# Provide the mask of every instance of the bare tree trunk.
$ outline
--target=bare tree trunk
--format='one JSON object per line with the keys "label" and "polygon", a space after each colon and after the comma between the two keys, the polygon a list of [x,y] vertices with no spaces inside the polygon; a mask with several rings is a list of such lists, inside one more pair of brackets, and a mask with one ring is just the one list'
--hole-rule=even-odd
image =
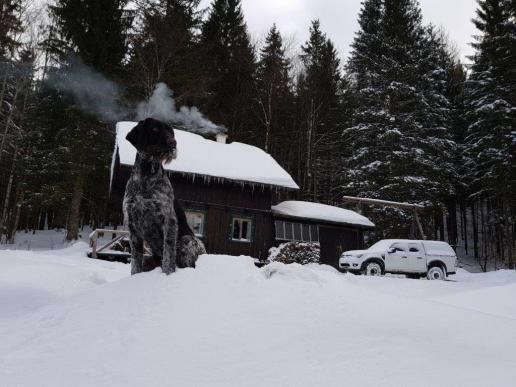
{"label": "bare tree trunk", "polygon": [[478,248],[478,220],[477,215],[475,209],[475,204],[471,202],[471,207],[473,235],[473,242],[474,256],[476,261],[481,265]]}
{"label": "bare tree trunk", "polygon": [[77,240],[79,233],[80,209],[81,201],[83,193],[84,185],[84,176],[85,172],[81,171],[78,175],[75,182],[70,206],[67,230],[66,240],[68,241]]}
{"label": "bare tree trunk", "polygon": [[15,104],[20,90],[18,86],[19,85],[17,85],[14,97],[13,98],[12,105],[6,118],[6,122],[5,124],[4,131],[1,142],[0,143],[0,159],[2,158],[3,152],[6,145],[6,141],[8,132],[9,132],[9,128],[15,108]]}
{"label": "bare tree trunk", "polygon": [[21,212],[22,204],[24,197],[24,190],[22,187],[18,187],[16,197],[16,206],[15,204],[16,211],[15,216],[10,229],[7,240],[7,243],[12,244],[14,244],[16,235],[18,228]]}
{"label": "bare tree trunk", "polygon": [[2,234],[3,234],[7,217],[7,214],[9,206],[9,202],[12,189],[13,179],[14,181],[15,168],[17,160],[18,152],[18,144],[17,142],[14,152],[13,159],[11,167],[7,186],[6,188],[4,201],[2,209],[2,214],[0,218],[0,238]]}

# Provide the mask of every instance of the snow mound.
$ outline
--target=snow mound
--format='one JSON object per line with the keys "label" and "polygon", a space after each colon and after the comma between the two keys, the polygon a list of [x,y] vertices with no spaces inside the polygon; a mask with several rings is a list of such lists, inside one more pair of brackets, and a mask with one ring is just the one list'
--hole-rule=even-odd
{"label": "snow mound", "polygon": [[[22,306],[40,289],[52,293],[54,297],[38,307],[21,310],[15,315],[0,314],[0,379],[2,386],[165,386],[342,386],[343,380],[350,385],[371,386],[432,385],[455,386],[508,386],[514,383],[513,369],[516,347],[508,344],[516,341],[516,319],[508,317],[504,308],[508,305],[516,280],[507,275],[492,282],[483,277],[477,282],[474,275],[459,274],[457,282],[430,281],[364,277],[342,274],[327,266],[274,263],[258,270],[251,258],[208,255],[200,257],[197,268],[180,270],[168,277],[158,270],[130,277],[127,266],[83,258],[76,246],[53,253],[0,252],[0,260],[9,272],[0,277],[0,294],[18,295],[12,302]],[[471,308],[469,294],[476,298],[483,294],[492,299],[506,298],[503,304],[492,303],[487,314],[483,302]],[[75,282],[90,278],[86,285],[74,286]],[[15,291],[30,286],[31,294]],[[451,306],[451,297],[462,295],[463,299],[456,298]]]}
{"label": "snow mound", "polygon": [[[229,144],[208,140],[199,135],[184,131],[174,129],[178,150],[178,157],[164,167],[168,170],[181,173],[197,175],[208,178],[221,178],[235,181],[283,187],[290,189],[298,189],[299,187],[288,173],[267,153],[256,147],[236,142]],[[121,164],[133,166],[136,158],[136,149],[126,140],[126,136],[137,123],[133,122],[119,122],[116,127],[116,136],[115,155],[117,147]]]}
{"label": "snow mound", "polygon": [[297,201],[285,201],[271,208],[274,214],[289,217],[305,219],[312,219],[330,222],[371,227],[376,226],[369,219],[353,211],[333,206],[311,202]]}

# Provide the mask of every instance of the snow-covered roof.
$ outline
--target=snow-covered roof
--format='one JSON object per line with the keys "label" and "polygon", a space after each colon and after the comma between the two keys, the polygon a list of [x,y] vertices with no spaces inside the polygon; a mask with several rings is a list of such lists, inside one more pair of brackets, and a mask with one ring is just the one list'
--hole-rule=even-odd
{"label": "snow-covered roof", "polygon": [[[227,144],[209,140],[197,134],[175,129],[175,134],[178,150],[178,158],[166,165],[165,169],[175,172],[200,176],[207,178],[220,178],[229,180],[254,184],[274,186],[297,190],[299,187],[288,173],[268,154],[259,148],[241,143],[235,142]],[[119,122],[116,126],[116,136],[115,155],[117,148],[121,164],[130,166],[134,165],[137,151],[126,139],[126,135],[137,124],[134,122]]]}
{"label": "snow-covered roof", "polygon": [[369,219],[353,211],[333,206],[311,202],[297,201],[285,201],[275,206],[272,206],[272,210],[273,214],[287,217],[317,220],[327,222],[373,227],[376,226]]}

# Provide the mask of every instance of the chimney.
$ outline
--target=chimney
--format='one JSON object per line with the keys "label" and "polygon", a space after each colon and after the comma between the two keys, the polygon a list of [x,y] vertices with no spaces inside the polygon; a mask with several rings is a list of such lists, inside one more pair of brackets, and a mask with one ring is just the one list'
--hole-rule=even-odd
{"label": "chimney", "polygon": [[216,140],[218,143],[222,143],[225,144],[227,140],[228,135],[225,133],[217,133],[216,136]]}

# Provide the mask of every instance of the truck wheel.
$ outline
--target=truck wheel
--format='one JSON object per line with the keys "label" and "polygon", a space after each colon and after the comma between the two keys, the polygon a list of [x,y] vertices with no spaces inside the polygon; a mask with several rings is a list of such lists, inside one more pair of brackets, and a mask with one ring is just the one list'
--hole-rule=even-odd
{"label": "truck wheel", "polygon": [[381,276],[382,274],[382,269],[380,264],[376,262],[371,262],[367,263],[363,271],[363,274],[369,276]]}
{"label": "truck wheel", "polygon": [[447,277],[446,276],[443,269],[441,267],[437,266],[433,266],[428,270],[427,277],[428,280],[443,280]]}

